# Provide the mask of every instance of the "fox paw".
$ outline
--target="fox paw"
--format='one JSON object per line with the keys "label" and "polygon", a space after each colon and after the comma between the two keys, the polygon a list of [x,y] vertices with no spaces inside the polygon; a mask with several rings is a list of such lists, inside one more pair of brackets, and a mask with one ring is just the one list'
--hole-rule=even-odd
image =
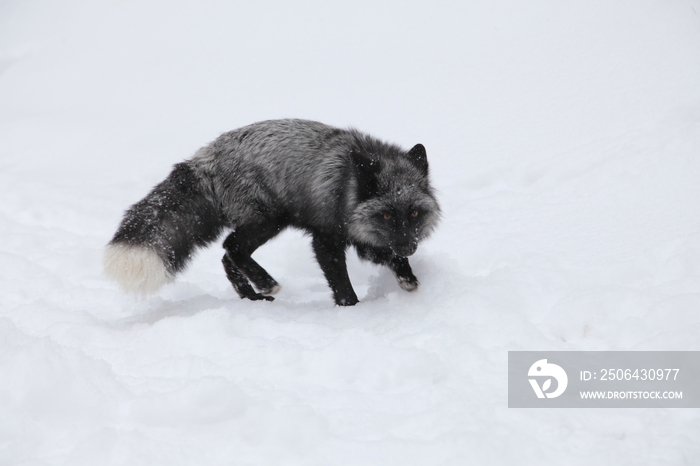
{"label": "fox paw", "polygon": [[277,293],[281,288],[280,284],[276,284],[271,287],[262,289],[260,290],[260,294],[267,296],[273,295]]}
{"label": "fox paw", "polygon": [[256,293],[245,296],[245,298],[255,301],[259,300],[274,301],[274,298],[271,296],[267,296],[259,293]]}
{"label": "fox paw", "polygon": [[414,291],[418,288],[419,284],[418,280],[414,277],[411,278],[407,277],[397,277],[398,284],[402,289],[410,292]]}
{"label": "fox paw", "polygon": [[359,302],[358,298],[354,295],[350,295],[350,296],[339,298],[341,297],[336,297],[335,299],[336,305],[341,306],[353,306]]}

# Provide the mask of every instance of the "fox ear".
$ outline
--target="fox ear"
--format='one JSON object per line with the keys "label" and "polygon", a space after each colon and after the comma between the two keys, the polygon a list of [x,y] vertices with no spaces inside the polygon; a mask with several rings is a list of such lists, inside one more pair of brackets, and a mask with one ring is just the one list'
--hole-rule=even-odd
{"label": "fox ear", "polygon": [[408,153],[407,155],[409,159],[423,174],[427,176],[428,172],[428,165],[427,156],[425,148],[422,144],[416,144]]}

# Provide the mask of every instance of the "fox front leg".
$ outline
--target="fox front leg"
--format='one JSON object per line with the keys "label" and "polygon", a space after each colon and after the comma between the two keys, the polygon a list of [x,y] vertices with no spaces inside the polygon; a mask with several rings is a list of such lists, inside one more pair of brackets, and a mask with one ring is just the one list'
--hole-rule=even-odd
{"label": "fox front leg", "polygon": [[418,280],[413,274],[407,258],[395,255],[389,248],[377,248],[365,245],[356,244],[355,246],[360,258],[380,265],[384,265],[390,268],[398,283],[401,288],[407,291],[415,291],[419,284]]}
{"label": "fox front leg", "polygon": [[333,292],[335,303],[340,306],[352,306],[359,302],[350,282],[347,270],[345,253],[346,245],[345,241],[341,238],[319,234],[313,234],[312,246],[318,262]]}
{"label": "fox front leg", "polygon": [[393,256],[388,264],[393,273],[396,278],[398,283],[401,288],[409,292],[414,291],[418,288],[419,282],[413,273],[406,257]]}

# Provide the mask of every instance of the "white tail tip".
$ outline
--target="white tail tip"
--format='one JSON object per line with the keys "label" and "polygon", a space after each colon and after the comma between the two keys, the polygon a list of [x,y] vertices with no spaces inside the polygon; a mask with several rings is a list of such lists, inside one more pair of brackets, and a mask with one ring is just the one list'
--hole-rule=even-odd
{"label": "white tail tip", "polygon": [[120,244],[108,244],[105,249],[103,258],[104,272],[109,279],[116,281],[124,291],[142,295],[152,294],[164,285],[172,281],[174,277],[166,268],[160,257],[152,250],[144,247]]}

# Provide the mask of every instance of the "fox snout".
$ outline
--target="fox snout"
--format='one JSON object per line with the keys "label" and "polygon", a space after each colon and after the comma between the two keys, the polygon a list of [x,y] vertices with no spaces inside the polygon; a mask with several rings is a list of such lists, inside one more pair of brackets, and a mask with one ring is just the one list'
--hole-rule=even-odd
{"label": "fox snout", "polygon": [[403,257],[407,257],[412,255],[416,252],[417,248],[417,241],[409,241],[411,242],[401,243],[395,244],[391,246],[392,251],[398,256]]}

